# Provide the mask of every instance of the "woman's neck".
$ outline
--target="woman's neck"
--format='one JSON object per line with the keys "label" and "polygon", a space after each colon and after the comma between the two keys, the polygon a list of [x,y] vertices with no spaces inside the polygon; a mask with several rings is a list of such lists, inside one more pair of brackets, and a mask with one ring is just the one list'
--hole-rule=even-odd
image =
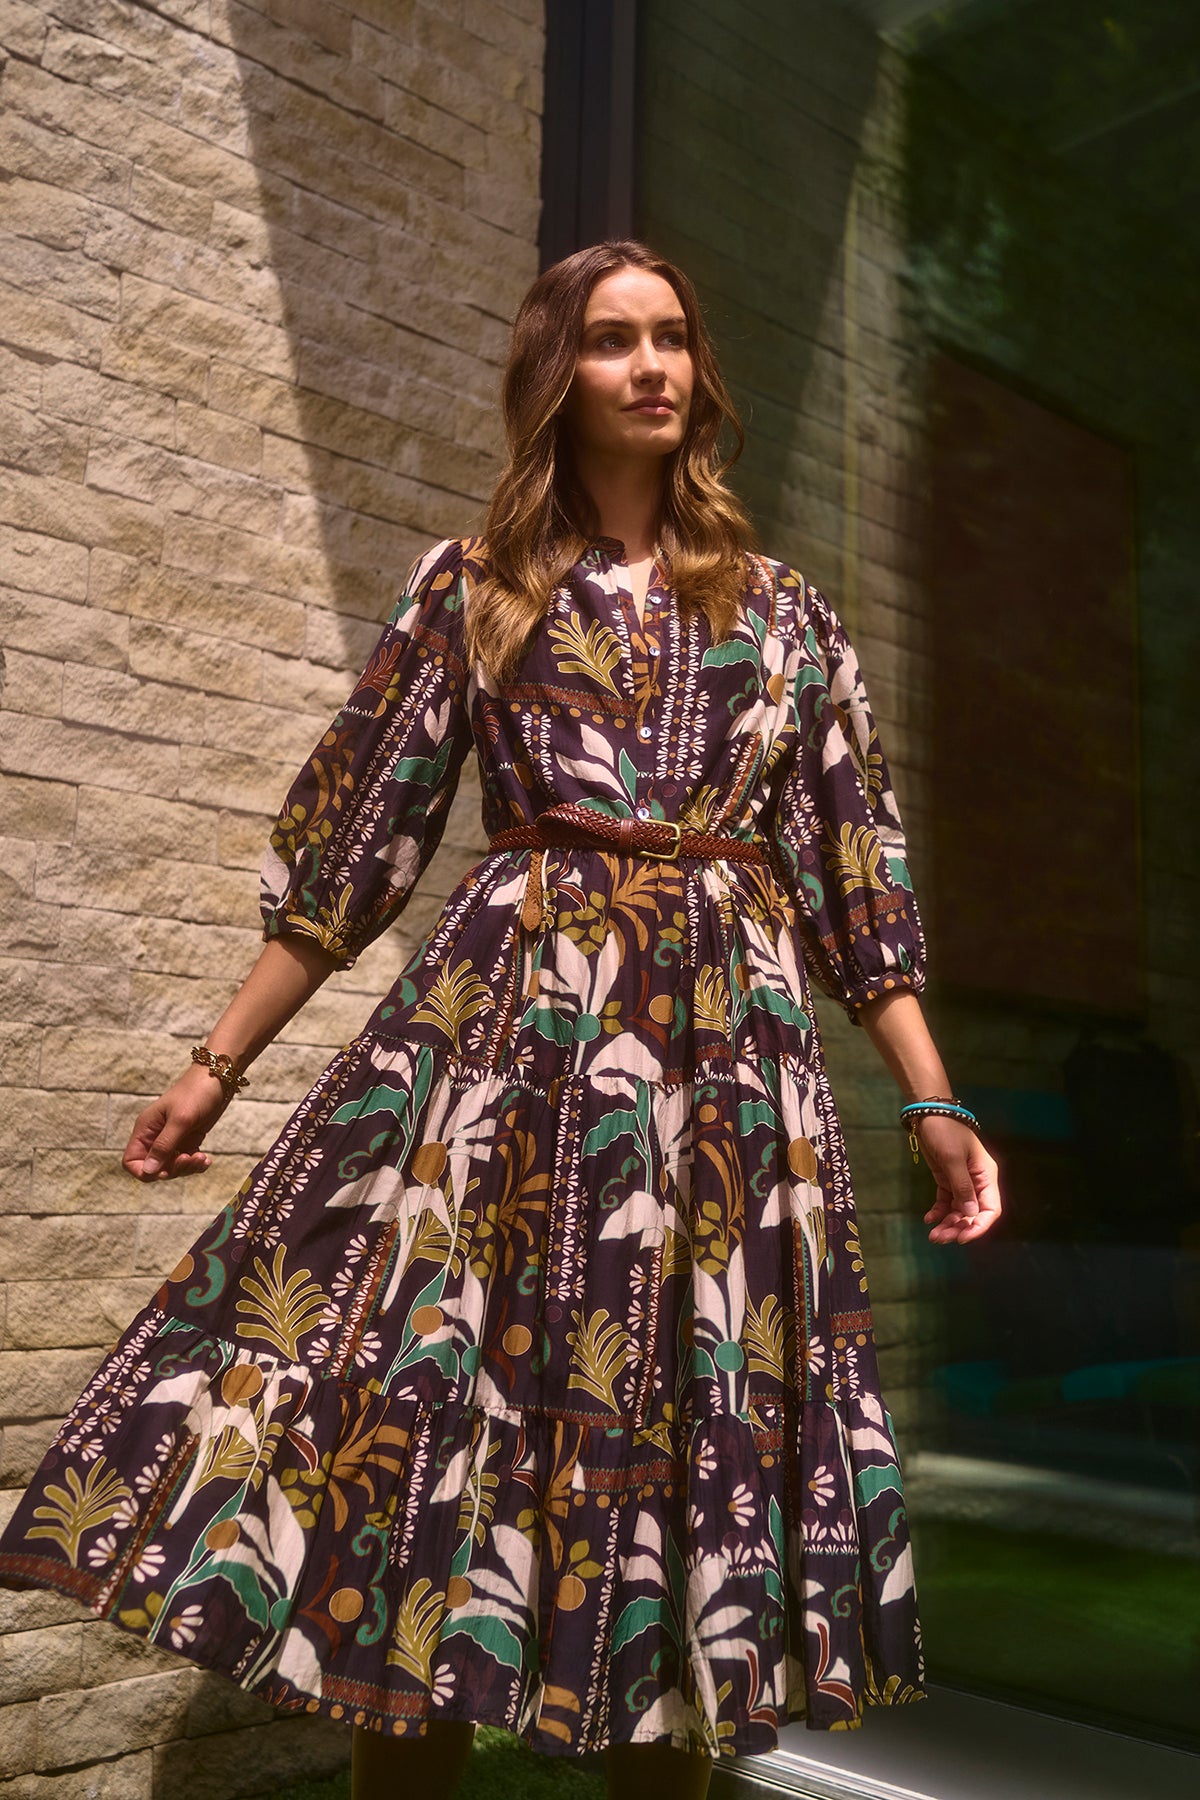
{"label": "woman's neck", "polygon": [[661,459],[637,461],[582,457],[576,473],[595,506],[601,535],[620,540],[625,546],[627,559],[632,562],[652,558],[657,541],[663,486],[663,468]]}

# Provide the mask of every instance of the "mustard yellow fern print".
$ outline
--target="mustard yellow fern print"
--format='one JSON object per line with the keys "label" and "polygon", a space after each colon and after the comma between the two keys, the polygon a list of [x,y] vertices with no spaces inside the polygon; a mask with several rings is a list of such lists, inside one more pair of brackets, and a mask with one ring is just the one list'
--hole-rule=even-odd
{"label": "mustard yellow fern print", "polygon": [[788,1379],[788,1358],[794,1343],[794,1328],[792,1318],[785,1312],[777,1295],[767,1294],[760,1310],[751,1301],[747,1302],[744,1342],[749,1353],[748,1364],[750,1372],[764,1374],[783,1385]]}
{"label": "mustard yellow fern print", "polygon": [[495,1438],[486,1448],[483,1466],[472,1460],[461,1497],[457,1526],[458,1535],[462,1536],[468,1532],[481,1547],[485,1545],[492,1522],[500,1484],[498,1473],[485,1466],[498,1455],[501,1447],[501,1439]]}
{"label": "mustard yellow fern print", "polygon": [[880,876],[880,866],[884,861],[883,847],[875,831],[869,826],[844,823],[837,838],[833,837],[832,826],[827,832],[824,848],[824,858],[826,865],[839,881],[843,894],[849,894],[861,888],[882,893],[890,892],[889,884]]}
{"label": "mustard yellow fern print", "polygon": [[411,1236],[406,1247],[404,1265],[406,1269],[419,1259],[441,1263],[447,1259],[452,1249],[451,1234],[447,1223],[431,1208],[424,1208],[417,1216]]}
{"label": "mustard yellow fern print", "polygon": [[210,1439],[205,1448],[199,1475],[195,1484],[197,1489],[215,1480],[243,1481],[254,1470],[258,1455],[257,1446],[236,1426],[228,1426],[216,1436]]}
{"label": "mustard yellow fern print", "polygon": [[864,749],[856,733],[851,733],[849,739],[852,754],[863,784],[868,804],[873,810],[881,797],[885,785],[887,772],[883,756],[878,747],[878,732],[873,722],[869,729],[867,745]]}
{"label": "mustard yellow fern print", "polygon": [[241,1336],[263,1339],[287,1361],[296,1361],[300,1337],[319,1323],[329,1303],[326,1296],[305,1267],[283,1280],[285,1249],[282,1244],[277,1247],[270,1269],[259,1257],[254,1258],[253,1272],[242,1278],[243,1297],[237,1301],[236,1310],[246,1320],[240,1325]]}
{"label": "mustard yellow fern print", "polygon": [[620,694],[611,673],[621,659],[622,651],[620,640],[610,628],[598,621],[592,621],[585,629],[578,614],[572,611],[568,624],[551,623],[547,632],[557,666],[565,674],[579,674],[590,678],[615,696]]}
{"label": "mustard yellow fern print", "polygon": [[287,926],[298,934],[310,937],[331,954],[338,956],[345,954],[349,946],[353,923],[350,912],[354,891],[347,883],[332,904],[319,910],[314,918],[291,911],[286,916]]}
{"label": "mustard yellow fern print", "polygon": [[109,1521],[118,1503],[131,1499],[131,1489],[106,1464],[102,1455],[91,1467],[82,1481],[74,1468],[68,1466],[65,1472],[66,1486],[47,1485],[45,1489],[46,1503],[34,1508],[32,1517],[45,1522],[30,1527],[26,1535],[31,1539],[46,1539],[57,1543],[64,1552],[71,1567],[76,1567],[81,1539],[85,1532]]}
{"label": "mustard yellow fern print", "polygon": [[614,1412],[620,1411],[615,1395],[615,1382],[629,1360],[630,1340],[629,1332],[604,1309],[599,1309],[586,1319],[581,1310],[575,1309],[572,1314],[577,1328],[566,1335],[573,1346],[575,1365],[568,1378],[568,1388],[577,1387],[591,1393]]}
{"label": "mustard yellow fern print", "polygon": [[725,799],[721,790],[709,784],[704,784],[697,788],[679,812],[679,820],[683,828],[709,834],[715,830],[718,817],[725,804]]}
{"label": "mustard yellow fern print", "polygon": [[690,1235],[685,1231],[679,1231],[668,1224],[665,1229],[662,1256],[659,1274],[660,1281],[665,1281],[673,1277],[691,1271],[692,1245]]}
{"label": "mustard yellow fern print", "polygon": [[456,965],[453,970],[441,970],[422,1003],[412,1014],[413,1020],[432,1024],[443,1032],[453,1045],[456,1053],[461,1054],[460,1034],[463,1025],[472,1017],[494,1004],[494,994],[480,977],[468,959]]}
{"label": "mustard yellow fern print", "polygon": [[729,1028],[730,996],[727,982],[721,970],[714,965],[706,964],[698,972],[694,986],[693,998],[694,1022],[697,1027],[714,1032],[727,1032]]}
{"label": "mustard yellow fern print", "polygon": [[428,1578],[422,1577],[409,1590],[397,1615],[392,1636],[392,1644],[387,1653],[387,1663],[400,1666],[424,1688],[432,1688],[431,1665],[433,1652],[439,1641],[441,1625],[446,1608],[446,1594],[434,1588]]}

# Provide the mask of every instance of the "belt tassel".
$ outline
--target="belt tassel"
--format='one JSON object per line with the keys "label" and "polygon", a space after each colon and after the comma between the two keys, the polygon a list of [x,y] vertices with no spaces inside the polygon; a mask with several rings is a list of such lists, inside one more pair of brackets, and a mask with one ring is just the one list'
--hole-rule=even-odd
{"label": "belt tassel", "polygon": [[543,849],[534,847],[531,856],[521,916],[522,927],[531,932],[537,931],[542,923],[544,904],[542,882]]}

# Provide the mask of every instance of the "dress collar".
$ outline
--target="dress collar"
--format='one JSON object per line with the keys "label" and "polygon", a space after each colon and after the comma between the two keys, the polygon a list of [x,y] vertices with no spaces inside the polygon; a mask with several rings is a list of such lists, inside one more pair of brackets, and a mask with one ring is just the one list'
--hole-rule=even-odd
{"label": "dress collar", "polygon": [[[585,552],[585,559],[597,552],[608,560],[625,561],[627,553],[624,541],[613,537],[601,534],[591,539]],[[661,543],[656,542],[654,549],[654,556],[659,563],[665,566],[665,556]]]}

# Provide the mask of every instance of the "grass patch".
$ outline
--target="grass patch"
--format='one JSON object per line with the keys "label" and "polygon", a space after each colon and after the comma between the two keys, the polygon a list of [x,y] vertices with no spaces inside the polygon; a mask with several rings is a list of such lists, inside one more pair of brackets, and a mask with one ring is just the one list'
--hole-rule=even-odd
{"label": "grass patch", "polygon": [[993,1529],[963,1523],[922,1521],[914,1536],[918,1602],[930,1679],[1023,1697],[1035,1706],[1050,1699],[1089,1718],[1101,1714],[1128,1726],[1184,1728],[1195,1715],[1194,1623],[1200,1610],[1200,1563],[1078,1538]]}
{"label": "grass patch", "polygon": [[[602,1754],[577,1758],[551,1758],[536,1753],[515,1736],[499,1728],[481,1725],[477,1728],[471,1759],[456,1794],[456,1800],[585,1800],[604,1800],[606,1790]],[[349,1770],[333,1778],[291,1785],[275,1792],[269,1800],[349,1800]]]}

